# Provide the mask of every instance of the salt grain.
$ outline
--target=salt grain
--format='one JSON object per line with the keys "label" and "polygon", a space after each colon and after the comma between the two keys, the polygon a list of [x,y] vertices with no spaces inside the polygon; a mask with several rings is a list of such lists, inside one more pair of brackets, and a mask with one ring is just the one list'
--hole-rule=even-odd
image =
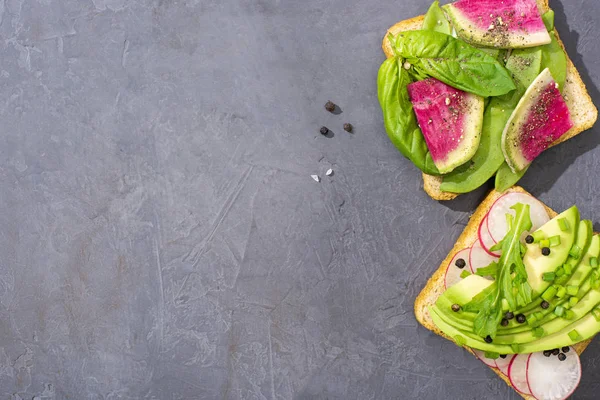
{"label": "salt grain", "polygon": [[319,182],[320,182],[320,177],[317,175],[311,175],[311,177],[314,181]]}
{"label": "salt grain", "polygon": [[450,98],[446,98],[445,100],[445,104],[448,105],[450,105],[451,101]]}
{"label": "salt grain", "polygon": [[331,176],[333,175],[333,171],[331,168],[326,171],[326,176]]}

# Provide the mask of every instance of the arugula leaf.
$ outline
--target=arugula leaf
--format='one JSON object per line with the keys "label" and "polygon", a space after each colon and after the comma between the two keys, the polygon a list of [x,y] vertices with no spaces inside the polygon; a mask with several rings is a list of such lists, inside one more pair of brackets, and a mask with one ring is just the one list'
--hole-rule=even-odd
{"label": "arugula leaf", "polygon": [[452,28],[449,22],[446,18],[444,13],[439,5],[439,1],[435,0],[432,4],[429,9],[425,15],[422,27],[423,30],[429,30],[438,32],[443,33],[449,35],[452,33]]}
{"label": "arugula leaf", "polygon": [[403,32],[398,34],[395,41],[395,51],[397,55],[404,58],[415,68],[422,72],[458,89],[486,97],[503,95],[517,88],[505,67],[493,57],[478,49],[449,35],[433,31],[425,31],[421,30]]}
{"label": "arugula leaf", "polygon": [[484,277],[489,276],[495,278],[496,278],[498,270],[498,263],[494,262],[491,263],[491,264],[486,267],[480,268],[475,272],[477,276],[478,275]]}
{"label": "arugula leaf", "polygon": [[378,75],[378,97],[383,113],[385,127],[391,141],[405,157],[412,161],[417,167],[427,174],[436,175],[440,174],[434,163],[422,133],[418,125],[409,96],[407,86],[412,80],[408,72],[403,66],[403,60],[398,57],[392,57],[384,62],[380,68]]}
{"label": "arugula leaf", "polygon": [[510,310],[515,310],[519,307],[524,307],[532,301],[532,290],[527,280],[527,273],[522,258],[522,246],[520,240],[522,233],[531,229],[532,225],[530,217],[530,206],[517,203],[511,208],[517,212],[515,216],[507,213],[507,218],[509,225],[509,230],[505,237],[495,247],[502,250],[502,254],[496,266],[496,282],[476,296],[464,307],[465,311],[477,311],[477,315],[474,320],[474,332],[481,337],[491,336],[492,338],[496,335],[497,329],[503,313],[502,305],[503,301],[507,302]]}

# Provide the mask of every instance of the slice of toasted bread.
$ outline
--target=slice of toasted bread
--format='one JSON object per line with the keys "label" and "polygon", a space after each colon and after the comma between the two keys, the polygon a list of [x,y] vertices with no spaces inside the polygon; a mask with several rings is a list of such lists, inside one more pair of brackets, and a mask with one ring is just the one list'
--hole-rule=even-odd
{"label": "slice of toasted bread", "polygon": [[[598,112],[576,68],[570,58],[567,55],[567,75],[563,93],[569,109],[574,124],[570,131],[557,140],[553,145],[563,142],[592,127],[596,121],[598,116]],[[421,28],[423,22],[424,16],[418,16],[413,18],[399,22],[388,29],[383,39],[382,47],[384,52],[388,58],[393,56],[393,52],[392,47],[388,39],[388,34],[397,35],[400,31],[413,30],[417,30]],[[436,200],[451,200],[457,197],[458,194],[440,191],[440,185],[442,181],[441,177],[423,174],[424,188],[425,192],[431,197]],[[542,14],[549,9],[548,0],[538,0],[538,5]],[[563,48],[565,48],[563,43],[555,30],[559,42]]]}
{"label": "slice of toasted bread", "polygon": [[[457,252],[472,245],[478,238],[478,228],[481,222],[495,201],[504,194],[493,190],[489,194],[482,202],[470,218],[469,222],[451,250],[415,300],[414,309],[416,319],[427,329],[450,340],[452,340],[439,330],[432,320],[428,308],[436,302],[438,298],[445,290],[444,279],[447,266]],[[590,339],[573,346],[579,355],[582,353],[591,341]],[[512,386],[508,378],[497,369],[491,369],[510,386]],[[504,193],[514,192],[529,193],[519,187],[515,186]],[[552,218],[558,214],[546,205],[544,205]],[[521,395],[526,399],[531,400],[535,400],[533,396]],[[470,348],[465,347],[469,352],[473,353]]]}

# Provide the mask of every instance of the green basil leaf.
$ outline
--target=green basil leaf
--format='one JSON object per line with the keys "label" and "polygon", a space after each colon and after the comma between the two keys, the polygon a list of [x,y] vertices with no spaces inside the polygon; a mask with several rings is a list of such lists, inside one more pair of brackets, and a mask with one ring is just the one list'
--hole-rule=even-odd
{"label": "green basil leaf", "polygon": [[509,73],[495,58],[476,48],[450,36],[442,33],[431,31],[408,31],[397,34],[396,43],[396,53],[404,58],[416,68],[437,79],[449,85],[464,91],[486,97],[503,95],[515,89],[515,85]]}
{"label": "green basil leaf", "polygon": [[422,30],[427,30],[434,31],[446,34],[451,35],[452,31],[452,27],[449,22],[446,18],[444,13],[439,5],[439,1],[437,0],[433,2],[428,11],[425,15],[422,27]]}
{"label": "green basil leaf", "polygon": [[433,162],[423,135],[418,125],[409,96],[407,86],[412,81],[408,72],[403,66],[402,59],[393,57],[384,62],[380,68],[378,75],[378,97],[383,113],[385,127],[391,141],[405,157],[411,160],[419,169],[428,174],[439,175],[439,171]]}

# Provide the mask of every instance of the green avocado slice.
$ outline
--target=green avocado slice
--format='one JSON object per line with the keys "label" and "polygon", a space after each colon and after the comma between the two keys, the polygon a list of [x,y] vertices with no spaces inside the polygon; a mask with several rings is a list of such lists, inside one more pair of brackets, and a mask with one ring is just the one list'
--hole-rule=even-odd
{"label": "green avocado slice", "polygon": [[[526,252],[523,260],[528,276],[528,281],[533,290],[536,297],[542,294],[550,284],[542,279],[544,273],[555,271],[559,266],[563,265],[569,256],[569,253],[576,239],[576,228],[578,227],[580,219],[579,212],[576,206],[573,206],[548,222],[532,234],[546,238],[550,238],[556,236],[560,236],[560,245],[552,247],[550,256],[544,256],[538,243],[526,244]],[[567,225],[567,229],[563,231],[559,219]]]}

